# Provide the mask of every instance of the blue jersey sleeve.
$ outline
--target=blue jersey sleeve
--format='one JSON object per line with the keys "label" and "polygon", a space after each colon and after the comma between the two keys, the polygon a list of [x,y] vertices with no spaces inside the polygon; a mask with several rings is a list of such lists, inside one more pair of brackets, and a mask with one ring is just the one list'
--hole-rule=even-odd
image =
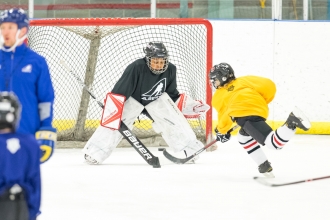
{"label": "blue jersey sleeve", "polygon": [[41,124],[40,127],[47,127],[52,126],[53,114],[54,95],[54,91],[50,75],[48,66],[46,60],[43,58],[40,60],[41,70],[37,83],[37,89],[38,105],[40,120]]}

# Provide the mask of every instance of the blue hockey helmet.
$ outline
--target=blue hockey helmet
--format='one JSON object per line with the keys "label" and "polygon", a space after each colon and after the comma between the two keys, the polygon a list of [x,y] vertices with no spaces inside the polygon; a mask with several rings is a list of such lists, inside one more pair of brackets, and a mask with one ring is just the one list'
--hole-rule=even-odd
{"label": "blue hockey helmet", "polygon": [[12,92],[0,92],[0,129],[9,128],[11,128],[13,131],[17,129],[16,128],[20,119],[21,111],[21,106],[19,100],[16,95]]}
{"label": "blue hockey helmet", "polygon": [[[210,69],[209,77],[213,85],[216,89],[223,86],[231,81],[235,79],[234,71],[232,67],[227,63],[221,63],[212,67],[211,71]],[[216,78],[220,83],[220,85],[216,86],[215,87],[215,82]]]}
{"label": "blue hockey helmet", "polygon": [[3,23],[8,22],[12,22],[17,24],[18,25],[18,29],[20,29],[24,27],[27,27],[28,29],[29,24],[29,20],[28,16],[24,10],[20,8],[14,8],[7,10],[3,11],[0,15],[0,25]]}

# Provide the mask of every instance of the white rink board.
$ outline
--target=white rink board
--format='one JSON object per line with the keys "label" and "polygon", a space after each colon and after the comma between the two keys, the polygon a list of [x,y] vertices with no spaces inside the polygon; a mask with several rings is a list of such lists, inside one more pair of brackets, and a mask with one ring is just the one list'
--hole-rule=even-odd
{"label": "white rink board", "polygon": [[329,63],[330,59],[330,22],[275,22],[275,34],[274,69],[274,78],[277,85],[278,91],[275,101],[275,119],[279,118],[285,113],[289,112],[292,105],[297,104],[306,113],[311,121],[330,121],[330,67]]}
{"label": "white rink board", "polygon": [[[213,65],[222,62],[227,62],[233,66],[236,76],[251,75],[257,75],[271,78],[277,84],[277,93],[275,98],[270,107],[270,114],[268,119],[277,121],[284,120],[295,105],[302,109],[312,122],[330,122],[330,86],[328,86],[330,78],[329,73],[330,43],[330,22],[255,21],[249,20],[243,21],[215,20],[211,20],[213,27]],[[213,115],[213,120],[217,117]]]}

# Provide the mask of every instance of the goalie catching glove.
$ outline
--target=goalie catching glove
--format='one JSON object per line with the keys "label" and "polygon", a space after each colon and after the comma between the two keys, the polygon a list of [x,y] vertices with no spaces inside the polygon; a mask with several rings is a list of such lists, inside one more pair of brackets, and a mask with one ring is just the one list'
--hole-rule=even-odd
{"label": "goalie catching glove", "polygon": [[224,143],[230,140],[231,136],[231,135],[230,133],[222,134],[219,132],[217,128],[215,128],[216,140],[221,142]]}
{"label": "goalie catching glove", "polygon": [[51,127],[41,127],[39,131],[36,132],[36,138],[40,146],[41,152],[40,162],[43,163],[47,161],[52,155],[54,150],[57,137],[56,130],[55,128]]}
{"label": "goalie catching glove", "polygon": [[200,117],[201,114],[207,112],[210,108],[210,106],[208,104],[204,103],[200,100],[194,100],[190,97],[184,93],[182,95],[181,93],[179,99],[175,102],[179,109],[183,114],[186,118],[196,118]]}

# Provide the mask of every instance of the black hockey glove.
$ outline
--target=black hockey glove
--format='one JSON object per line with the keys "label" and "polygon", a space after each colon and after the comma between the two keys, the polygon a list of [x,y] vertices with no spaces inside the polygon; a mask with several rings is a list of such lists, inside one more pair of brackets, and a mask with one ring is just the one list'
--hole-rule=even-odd
{"label": "black hockey glove", "polygon": [[231,135],[230,133],[222,134],[216,129],[218,128],[215,128],[216,140],[218,141],[222,141],[220,142],[224,143],[230,140],[231,136]]}

